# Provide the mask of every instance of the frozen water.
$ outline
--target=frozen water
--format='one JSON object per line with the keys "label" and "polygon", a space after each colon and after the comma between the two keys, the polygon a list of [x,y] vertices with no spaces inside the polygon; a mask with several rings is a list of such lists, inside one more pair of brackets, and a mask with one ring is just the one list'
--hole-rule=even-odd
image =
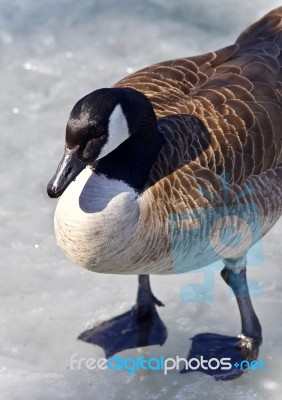
{"label": "frozen water", "polygon": [[[279,5],[279,1],[254,0],[250,2],[239,0],[197,0],[177,0],[170,2],[163,0],[104,0],[40,0],[0,0],[1,98],[1,167],[0,171],[1,193],[0,219],[1,265],[0,400],[91,399],[212,399],[225,400],[280,399],[282,364],[281,318],[282,288],[280,270],[282,251],[279,244],[282,225],[281,219],[264,240],[265,262],[263,266],[250,268],[249,276],[263,284],[264,296],[254,298],[254,304],[263,326],[264,340],[260,356],[266,362],[267,370],[249,373],[234,381],[223,383],[199,373],[181,375],[173,370],[166,376],[156,371],[137,372],[130,377],[125,371],[108,371],[70,370],[70,355],[77,352],[78,357],[103,357],[101,349],[76,340],[77,335],[95,322],[103,320],[127,310],[135,299],[136,277],[112,276],[92,273],[79,269],[66,260],[57,246],[53,231],[53,215],[56,203],[47,198],[45,187],[55,169],[63,151],[64,130],[70,109],[79,98],[96,88],[110,86],[128,73],[157,61],[213,50],[232,43],[243,28],[267,11]],[[216,301],[208,303],[182,303],[179,296],[182,286],[203,279],[203,272],[193,275],[152,278],[153,290],[167,306],[159,312],[169,330],[169,337],[164,347],[153,347],[123,352],[125,356],[186,356],[190,345],[188,339],[199,332],[208,331],[230,334],[239,333],[239,315],[234,299],[228,296],[226,286],[216,274]]]}

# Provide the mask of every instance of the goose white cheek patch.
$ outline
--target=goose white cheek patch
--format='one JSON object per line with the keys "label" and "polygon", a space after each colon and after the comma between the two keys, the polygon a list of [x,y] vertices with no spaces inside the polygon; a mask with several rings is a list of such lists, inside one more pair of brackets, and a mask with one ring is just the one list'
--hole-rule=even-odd
{"label": "goose white cheek patch", "polygon": [[127,121],[120,104],[118,104],[113,111],[109,119],[108,134],[108,139],[106,143],[103,147],[97,159],[98,160],[104,157],[115,149],[130,136]]}

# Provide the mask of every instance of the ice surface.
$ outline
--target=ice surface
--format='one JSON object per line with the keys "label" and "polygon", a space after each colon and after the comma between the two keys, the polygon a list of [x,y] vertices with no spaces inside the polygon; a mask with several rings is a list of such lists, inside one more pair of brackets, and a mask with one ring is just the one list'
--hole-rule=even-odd
{"label": "ice surface", "polygon": [[[0,400],[115,399],[211,399],[226,400],[281,399],[282,347],[281,291],[282,287],[280,271],[282,250],[279,244],[282,225],[281,220],[267,236],[264,241],[265,262],[263,266],[250,268],[249,276],[262,283],[264,294],[253,301],[263,327],[264,341],[260,356],[266,363],[268,369],[246,374],[234,382],[221,383],[199,373],[180,375],[176,370],[165,376],[160,372],[137,372],[130,377],[125,371],[116,372],[108,371],[70,370],[70,355],[76,352],[79,357],[104,357],[101,349],[76,340],[78,334],[95,323],[125,311],[134,303],[136,287],[136,277],[101,275],[82,270],[65,259],[56,244],[53,229],[53,215],[56,203],[47,197],[45,188],[63,152],[64,130],[70,109],[79,98],[96,88],[110,86],[128,73],[154,62],[216,49],[233,42],[243,28],[267,11],[279,5],[279,1],[218,0],[144,0],[140,1],[124,0],[59,0],[0,0],[1,147],[0,170],[1,194],[0,217],[1,268],[0,335]],[[169,337],[164,347],[153,347],[123,352],[125,356],[186,356],[190,345],[189,338],[203,330],[233,335],[239,332],[239,317],[235,299],[228,297],[227,288],[216,274],[216,300],[209,303],[186,303],[180,301],[179,294],[182,286],[203,279],[203,272],[187,276],[153,277],[152,283],[155,293],[167,306],[159,312],[169,331]]]}

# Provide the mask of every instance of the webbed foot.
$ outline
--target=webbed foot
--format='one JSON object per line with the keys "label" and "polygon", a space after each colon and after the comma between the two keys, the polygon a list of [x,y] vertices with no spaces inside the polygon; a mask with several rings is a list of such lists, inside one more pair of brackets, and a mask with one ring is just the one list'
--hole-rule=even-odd
{"label": "webbed foot", "polygon": [[[212,333],[201,333],[192,338],[192,345],[187,359],[192,363],[192,368],[198,364],[196,360],[190,361],[194,358],[199,359],[199,366],[197,370],[214,377],[216,380],[230,380],[238,377],[244,373],[249,368],[251,361],[256,360],[259,352],[259,344],[253,339],[245,336],[241,334],[237,337],[228,336]],[[194,370],[190,368],[184,368],[181,373],[191,372]]]}
{"label": "webbed foot", "polygon": [[[242,329],[241,333],[238,337],[234,337],[210,333],[205,333],[199,334],[192,338],[192,346],[188,356],[188,360],[194,358],[202,360],[198,370],[212,376],[216,379],[224,380],[236,378],[249,368],[252,361],[256,360],[259,352],[259,347],[262,342],[261,326],[252,305],[247,284],[246,271],[245,267],[237,272],[231,271],[232,264],[239,262],[235,259],[233,260],[225,260],[229,268],[225,267],[221,272],[221,275],[224,280],[231,288],[236,297],[241,317]],[[180,372],[190,372],[194,370],[185,368]],[[193,360],[194,365],[198,362]],[[207,359],[207,363],[202,361]],[[245,259],[242,258],[242,264]]]}
{"label": "webbed foot", "polygon": [[139,287],[136,305],[130,310],[107,321],[101,323],[86,331],[81,333],[78,338],[83,341],[97,345],[103,348],[106,357],[108,358],[126,349],[134,348],[152,345],[163,345],[167,337],[167,329],[160,318],[156,309],[156,305],[163,306],[163,303],[158,300],[153,294],[150,289],[148,275],[139,276]]}

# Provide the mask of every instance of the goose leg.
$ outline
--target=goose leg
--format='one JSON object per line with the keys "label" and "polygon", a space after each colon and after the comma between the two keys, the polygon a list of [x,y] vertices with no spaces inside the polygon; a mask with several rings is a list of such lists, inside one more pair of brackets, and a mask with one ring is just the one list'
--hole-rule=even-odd
{"label": "goose leg", "polygon": [[[201,356],[208,360],[212,358],[230,358],[232,367],[229,369],[222,369],[221,366],[216,369],[211,369],[199,368],[200,371],[213,376],[217,379],[233,379],[241,375],[249,366],[251,361],[256,360],[259,352],[259,347],[262,342],[261,326],[253,308],[248,289],[245,267],[238,272],[235,272],[228,267],[232,265],[232,260],[226,260],[226,267],[221,271],[221,275],[224,280],[231,288],[236,298],[239,308],[241,319],[242,328],[241,333],[238,337],[231,337],[223,335],[208,333],[199,334],[192,338],[192,345],[187,359],[196,358],[200,359]],[[190,370],[185,369],[180,372],[190,372]]]}
{"label": "goose leg", "polygon": [[108,358],[119,352],[126,349],[158,344],[163,345],[167,337],[167,330],[159,316],[156,309],[156,305],[163,306],[163,303],[156,298],[153,294],[150,286],[149,275],[138,275],[138,288],[136,304],[128,311],[109,320],[103,322],[84,332],[79,335],[78,339],[90,343],[101,346],[104,350],[106,357]]}

